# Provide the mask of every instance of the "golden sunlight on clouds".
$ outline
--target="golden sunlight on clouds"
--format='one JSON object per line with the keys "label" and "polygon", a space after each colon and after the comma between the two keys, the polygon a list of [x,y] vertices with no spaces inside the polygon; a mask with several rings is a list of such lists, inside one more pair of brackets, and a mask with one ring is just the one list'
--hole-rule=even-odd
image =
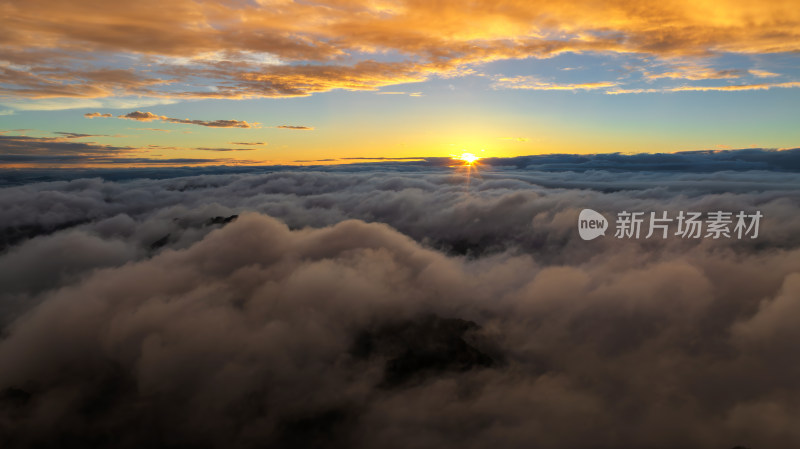
{"label": "golden sunlight on clouds", "polygon": [[637,89],[614,89],[604,92],[611,95],[621,94],[652,93],[683,92],[698,91],[696,92],[719,91],[748,91],[769,90],[775,88],[800,88],[800,82],[786,82],[782,83],[770,83],[744,84],[720,86],[681,86],[669,88]]}
{"label": "golden sunlight on clouds", "polygon": [[617,82],[603,82],[581,83],[560,84],[540,81],[533,77],[527,76],[521,76],[512,78],[504,77],[498,78],[493,85],[494,88],[516,89],[537,90],[568,90],[572,91],[579,90],[593,90],[610,88],[617,86]]}
{"label": "golden sunlight on clouds", "polygon": [[[135,96],[177,98],[235,98],[301,96],[334,89],[371,90],[395,84],[423,81],[431,77],[473,73],[481,63],[512,58],[545,58],[566,52],[603,52],[669,57],[703,58],[720,52],[761,53],[800,51],[800,9],[795,1],[756,2],[740,0],[710,1],[619,0],[607,2],[576,0],[570,2],[481,0],[467,3],[453,0],[430,2],[421,0],[364,2],[345,0],[300,3],[285,1],[142,1],[118,3],[99,1],[7,0],[0,7],[3,23],[0,56],[0,96],[11,98],[106,97]],[[99,65],[105,53],[141,59],[147,70],[112,69]],[[724,79],[737,74],[724,72],[681,70],[651,75],[695,79]],[[602,83],[576,85],[522,84],[533,89],[596,89]],[[376,60],[388,54],[390,60]]]}

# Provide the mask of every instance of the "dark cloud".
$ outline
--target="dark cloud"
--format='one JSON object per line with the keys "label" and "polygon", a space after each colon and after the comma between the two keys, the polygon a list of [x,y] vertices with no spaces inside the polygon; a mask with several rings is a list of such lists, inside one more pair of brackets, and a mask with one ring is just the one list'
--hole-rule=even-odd
{"label": "dark cloud", "polygon": [[[117,181],[124,181],[144,178],[153,179],[165,179],[184,176],[193,176],[207,174],[263,173],[268,170],[263,167],[255,166],[234,166],[211,165],[207,166],[181,166],[150,168],[145,167],[125,168],[98,168],[76,167],[68,170],[37,167],[25,169],[6,170],[3,177],[0,177],[0,187],[27,184],[33,182],[43,182],[73,180],[83,178],[96,178]],[[297,170],[297,167],[284,167],[274,166],[269,168],[270,172],[289,168]]]}
{"label": "dark cloud", "polygon": [[306,126],[285,125],[280,125],[276,127],[280,129],[301,130],[312,130],[315,128]]}
{"label": "dark cloud", "polygon": [[[225,159],[190,158],[156,158],[142,156],[143,150],[139,148],[104,145],[91,142],[77,142],[73,139],[85,137],[95,137],[91,135],[72,133],[58,133],[62,137],[35,137],[0,134],[0,166],[24,164],[38,166],[61,166],[97,164],[106,165],[157,165],[243,163],[254,162]],[[14,173],[25,179],[25,173]],[[214,149],[214,151],[225,151],[225,149]],[[246,151],[246,149],[235,149],[235,151]],[[35,174],[34,179],[39,177]]]}
{"label": "dark cloud", "polygon": [[0,154],[0,164],[33,164],[45,166],[50,165],[78,165],[101,164],[124,165],[138,164],[161,165],[190,164],[200,164],[234,162],[230,160],[224,159],[182,158],[166,158],[162,159],[141,157],[126,157],[106,156],[88,155],[24,154]]}
{"label": "dark cloud", "polygon": [[554,154],[535,156],[525,156],[514,158],[487,158],[480,160],[483,164],[524,168],[547,171],[585,171],[589,170],[707,172],[730,170],[757,170],[800,171],[800,148],[780,150],[772,149],[750,148],[752,149],[689,151],[672,153],[606,154],[573,155],[565,154]]}
{"label": "dark cloud", "polygon": [[229,142],[230,144],[235,145],[251,146],[255,146],[266,145],[266,142]]}
{"label": "dark cloud", "polygon": [[[428,447],[669,448],[796,447],[800,442],[796,317],[800,306],[800,179],[795,171],[781,171],[772,159],[792,152],[723,153],[741,163],[764,163],[761,170],[706,172],[649,170],[652,161],[626,165],[624,156],[557,159],[568,165],[617,161],[614,170],[535,169],[536,163],[484,165],[470,180],[435,160],[322,167],[219,167],[86,171],[105,178],[29,182],[62,176],[53,171],[30,171],[21,185],[0,189],[0,227],[7,236],[0,260],[0,443],[5,447],[254,447]],[[764,214],[761,235],[757,240],[580,240],[576,228],[578,212],[587,206],[611,217],[619,211],[760,210]],[[716,153],[689,155],[727,166]]]}
{"label": "dark cloud", "polygon": [[253,126],[246,121],[232,120],[216,120],[212,121],[194,120],[182,119],[168,118],[164,120],[170,123],[190,124],[208,127],[227,128],[250,128]]}
{"label": "dark cloud", "polygon": [[[800,149],[781,150],[752,148],[754,149],[694,151],[671,153],[647,153],[626,155],[621,153],[580,155],[562,154],[500,158],[484,158],[480,160],[479,175],[481,170],[521,170],[525,172],[543,172],[536,182],[546,187],[593,188],[613,190],[618,188],[635,189],[651,187],[657,173],[705,173],[721,171],[751,171],[758,170],[784,172],[800,172]],[[297,160],[293,162],[308,163],[346,161],[358,161],[362,163],[326,167],[325,171],[365,171],[381,169],[396,171],[423,171],[454,166],[454,159],[446,157],[368,158],[363,156],[337,159]],[[0,138],[0,146],[10,148],[15,146],[19,149],[47,145],[68,148],[70,143],[56,138],[37,138],[25,136],[5,136],[5,142]],[[209,174],[239,172],[284,170],[280,166],[248,167],[209,167],[189,172],[180,171],[181,174]],[[74,179],[73,171],[38,170],[32,179]],[[770,181],[761,181],[758,175],[748,176],[748,184],[722,184],[722,188],[750,189],[767,187]],[[137,171],[109,172],[102,171],[91,172],[96,176],[111,179],[126,179],[138,177]],[[92,144],[73,143],[72,148],[118,148]],[[704,188],[717,188],[720,184],[697,178],[692,183],[705,184]],[[614,172],[633,172],[638,174],[622,182]],[[151,175],[160,178],[174,176],[171,172],[164,171]],[[559,175],[560,172],[583,172],[584,176]],[[28,173],[18,172],[14,175],[19,179],[28,179]],[[292,169],[303,171],[303,167],[296,167]],[[11,183],[0,180],[0,185]],[[509,176],[520,176],[516,173]]]}
{"label": "dark cloud", "polygon": [[253,151],[256,149],[250,148],[206,148],[201,147],[197,148],[193,148],[193,150],[206,151],[224,152],[241,151]]}
{"label": "dark cloud", "polygon": [[0,135],[0,154],[6,156],[29,156],[33,157],[51,155],[99,154],[106,155],[127,153],[133,151],[133,147],[125,147],[105,145],[87,142],[76,142],[70,139],[81,137],[88,137],[88,135],[69,133],[62,137],[37,137],[13,135]]}
{"label": "dark cloud", "polygon": [[128,119],[140,121],[167,120],[167,117],[158,115],[148,112],[135,111],[123,115],[119,115],[118,118]]}
{"label": "dark cloud", "polygon": [[64,138],[75,139],[91,137],[109,137],[106,135],[100,135],[88,134],[69,132],[56,132],[53,134],[57,134]]}
{"label": "dark cloud", "polygon": [[383,161],[397,161],[410,160],[423,161],[426,159],[422,157],[398,157],[394,158],[386,157],[345,157],[339,159],[344,161],[351,160],[360,160]]}
{"label": "dark cloud", "polygon": [[123,115],[119,115],[118,118],[129,119],[148,122],[150,121],[157,120],[170,123],[189,124],[208,127],[225,128],[251,128],[253,125],[245,121],[233,120],[216,120],[212,121],[196,120],[172,118],[158,115],[148,112],[135,111]]}

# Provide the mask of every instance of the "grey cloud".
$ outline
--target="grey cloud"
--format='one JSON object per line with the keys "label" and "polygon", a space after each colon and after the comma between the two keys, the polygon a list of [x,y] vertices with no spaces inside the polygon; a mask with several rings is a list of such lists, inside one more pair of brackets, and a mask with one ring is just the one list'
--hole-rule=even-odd
{"label": "grey cloud", "polygon": [[71,141],[63,139],[68,138],[85,136],[86,135],[69,135],[67,136],[58,138],[38,137],[11,135],[4,135],[0,134],[0,154],[7,156],[14,155],[26,155],[61,154],[104,154],[125,152],[133,149],[130,147],[123,147]]}
{"label": "grey cloud", "polygon": [[307,126],[289,125],[280,125],[276,127],[280,129],[301,130],[312,130],[315,128]]}
{"label": "grey cloud", "polygon": [[193,148],[193,150],[207,151],[222,152],[248,151],[253,151],[256,149],[250,148],[204,148],[200,147],[202,148]]}
{"label": "grey cloud", "polygon": [[672,171],[711,172],[727,170],[761,170],[800,171],[800,148],[781,150],[754,148],[753,149],[688,151],[672,153],[646,153],[627,155],[620,154],[558,155],[525,156],[514,158],[488,158],[482,161],[490,165],[525,167],[538,170],[553,171],[571,170],[576,171],[594,170],[645,171]]}
{"label": "grey cloud", "polygon": [[68,164],[82,165],[89,164],[104,164],[115,165],[138,164],[161,165],[188,164],[198,164],[227,162],[223,159],[181,158],[158,159],[152,158],[141,158],[92,156],[86,155],[39,155],[16,154],[12,155],[0,155],[0,165],[5,164],[31,163],[44,165],[53,164],[61,165]]}
{"label": "grey cloud", "polygon": [[[500,171],[513,178],[521,175],[517,171],[522,170],[532,175],[537,172],[536,179],[545,187],[601,188],[600,181],[602,177],[609,181],[608,190],[620,187],[638,189],[651,185],[652,181],[645,178],[655,176],[659,172],[675,173],[677,180],[680,174],[744,171],[800,172],[800,149],[740,149],[738,150],[694,151],[654,154],[649,153],[626,155],[617,153],[580,155],[575,154],[527,156],[508,158],[485,158],[480,160],[480,166],[491,171]],[[71,170],[66,171],[39,169],[28,172],[16,172],[9,178],[0,180],[0,185],[22,182],[26,179],[47,180],[73,179],[87,176],[86,173],[107,179],[132,179],[141,177],[162,178],[200,174],[270,172],[287,170],[285,166],[239,167],[210,166],[190,170],[175,168],[154,173],[131,170],[119,171],[81,171],[78,176]],[[454,161],[448,157],[422,157],[404,158],[341,158],[340,161],[365,161],[346,165],[308,168],[298,167],[288,167],[296,171],[312,170],[344,173],[383,170],[394,172],[433,172],[453,165]],[[48,139],[23,136],[6,136],[0,146],[21,145],[20,141],[25,140],[28,147]],[[633,173],[645,182],[636,184],[621,184],[616,172]],[[749,177],[754,182],[748,186],[740,186],[740,190],[750,188],[760,188],[766,185],[757,174]],[[293,162],[335,162],[335,158],[316,160],[299,160]],[[582,177],[573,176],[567,172],[584,172]],[[705,183],[707,188],[715,185],[714,181]],[[727,176],[724,172],[714,176]]]}
{"label": "grey cloud", "polygon": [[253,126],[246,121],[232,120],[217,120],[211,121],[167,118],[165,121],[172,123],[190,124],[208,127],[227,128],[250,128]]}
{"label": "grey cloud", "polygon": [[[98,136],[78,133],[58,132],[61,137],[36,137],[0,134],[0,165],[33,164],[42,166],[53,165],[85,165],[89,164],[108,165],[133,165],[131,164],[162,166],[166,165],[191,164],[230,163],[231,159],[132,157],[144,152],[139,148],[98,144],[94,142],[76,142],[75,139]],[[28,172],[11,171],[0,182],[0,186],[7,183],[14,183],[13,179],[32,179],[42,180],[46,173],[58,173],[58,171],[34,169]],[[197,150],[216,151],[249,151],[249,149],[225,149],[196,148]],[[71,173],[70,177],[82,172],[69,170],[61,173]],[[238,163],[251,163],[254,161],[237,160]]]}
{"label": "grey cloud", "polygon": [[55,132],[55,134],[57,134],[65,138],[76,139],[90,137],[107,137],[107,135],[97,135],[80,133],[68,132]]}
{"label": "grey cloud", "polygon": [[200,120],[180,119],[157,115],[150,112],[135,111],[123,115],[119,115],[118,118],[149,122],[156,120],[170,123],[189,124],[207,127],[224,128],[250,128],[254,126],[245,121],[235,120],[216,120],[210,121]]}
{"label": "grey cloud", "polygon": [[148,112],[134,111],[123,115],[119,115],[118,118],[128,119],[141,121],[165,120],[166,116],[161,116]]}
{"label": "grey cloud", "polygon": [[411,160],[422,161],[426,159],[422,157],[399,157],[395,158],[387,157],[345,157],[340,159],[344,161],[351,160],[364,160],[375,161],[379,160],[386,161],[396,161]]}
{"label": "grey cloud", "polygon": [[[486,165],[468,184],[463,176],[435,165],[386,163],[332,168],[223,168],[142,170],[124,177],[121,171],[104,172],[120,180],[84,179],[36,182],[0,189],[0,229],[39,225],[43,234],[23,236],[0,253],[3,280],[0,361],[0,402],[0,439],[4,447],[65,446],[133,447],[175,445],[203,447],[478,447],[624,448],[793,447],[799,444],[796,319],[800,250],[800,177],[789,171],[666,172],[550,171]],[[586,206],[610,216],[622,210],[762,210],[762,236],[755,241],[579,240],[575,226],[579,211]]]}

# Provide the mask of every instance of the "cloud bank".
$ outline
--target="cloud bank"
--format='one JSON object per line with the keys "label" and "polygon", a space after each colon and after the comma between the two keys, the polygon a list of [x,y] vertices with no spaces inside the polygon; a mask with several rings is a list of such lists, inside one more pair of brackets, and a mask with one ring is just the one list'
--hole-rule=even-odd
{"label": "cloud bank", "polygon": [[[163,147],[152,145],[142,148],[104,144],[93,142],[81,142],[76,140],[93,137],[107,137],[109,136],[67,132],[56,132],[57,137],[40,137],[0,134],[0,167],[52,167],[89,166],[140,165],[173,166],[184,165],[258,163],[259,161],[232,159],[185,158],[155,157],[151,155],[151,150],[156,149],[173,150],[177,147]],[[26,178],[31,175],[35,178],[41,175],[32,172],[20,171],[6,171],[1,181],[0,185],[8,184],[18,177]],[[236,148],[191,148],[200,151],[246,151],[250,149]],[[60,173],[73,176],[80,172],[61,171]]]}
{"label": "cloud bank", "polygon": [[[210,174],[163,179],[53,181],[0,189],[4,248],[0,254],[0,277],[4,286],[0,304],[0,442],[5,447],[163,447],[481,447],[624,448],[795,447],[800,441],[795,424],[800,416],[796,354],[800,285],[800,179],[796,172],[771,170],[698,173],[659,171],[552,171],[496,166],[469,180],[446,168],[395,163],[299,171],[277,169],[268,173]],[[579,240],[576,219],[585,206],[610,216],[622,210],[760,210],[765,216],[757,240]]]}

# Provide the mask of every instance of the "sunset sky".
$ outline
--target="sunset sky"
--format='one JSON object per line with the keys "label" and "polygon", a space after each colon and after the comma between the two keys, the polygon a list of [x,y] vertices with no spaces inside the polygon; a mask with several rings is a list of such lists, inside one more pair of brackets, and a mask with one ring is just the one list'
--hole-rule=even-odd
{"label": "sunset sky", "polygon": [[411,158],[473,153],[482,157],[561,153],[652,152],[759,147],[780,149],[800,146],[800,12],[796,1],[586,1],[305,1],[233,0],[209,2],[183,0],[110,3],[105,1],[7,0],[0,5],[0,166],[62,166],[343,163],[364,160],[347,158]]}
{"label": "sunset sky", "polygon": [[800,158],[800,0],[0,0],[0,449],[252,449],[478,449],[800,449]]}

